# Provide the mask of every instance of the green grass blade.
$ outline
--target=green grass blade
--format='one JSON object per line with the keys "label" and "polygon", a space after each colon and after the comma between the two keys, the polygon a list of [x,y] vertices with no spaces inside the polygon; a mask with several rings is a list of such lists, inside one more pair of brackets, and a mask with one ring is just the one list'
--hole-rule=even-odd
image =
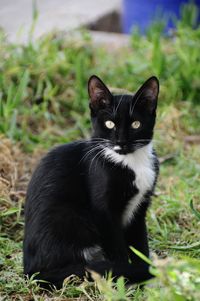
{"label": "green grass blade", "polygon": [[151,265],[153,265],[153,262],[151,260],[138,250],[131,246],[130,245],[130,249],[139,257],[148,264]]}
{"label": "green grass blade", "polygon": [[200,220],[200,212],[199,212],[195,209],[193,204],[193,200],[191,200],[190,203],[190,207],[195,216]]}
{"label": "green grass blade", "polygon": [[167,248],[176,250],[185,251],[195,249],[200,247],[200,242],[196,242],[190,245],[182,246],[168,246]]}

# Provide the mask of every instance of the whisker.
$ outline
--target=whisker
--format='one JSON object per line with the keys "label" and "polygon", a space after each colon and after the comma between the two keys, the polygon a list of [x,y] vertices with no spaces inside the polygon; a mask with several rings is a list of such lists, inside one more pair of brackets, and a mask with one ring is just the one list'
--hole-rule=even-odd
{"label": "whisker", "polygon": [[137,97],[133,105],[131,107],[130,105],[130,110],[129,111],[131,117],[133,114],[134,109],[139,99],[143,92],[143,90],[142,90]]}
{"label": "whisker", "polygon": [[94,141],[104,141],[109,142],[110,140],[103,138],[91,138],[90,142],[91,140],[91,142]]}
{"label": "whisker", "polygon": [[108,114],[108,117],[109,115],[112,119],[113,115],[112,113],[113,113],[110,109],[106,109],[103,111]]}
{"label": "whisker", "polygon": [[134,140],[134,144],[136,142],[152,142],[150,141],[156,142],[160,142],[158,140],[154,139],[137,139],[139,140]]}
{"label": "whisker", "polygon": [[134,142],[147,142],[145,141],[149,142],[153,140],[151,139],[136,139],[138,140],[134,140]]}
{"label": "whisker", "polygon": [[[89,156],[93,154],[92,153],[98,150],[100,150],[105,149],[103,148],[109,144],[110,146],[111,144],[111,143],[108,139],[100,138],[92,138],[91,141],[88,141],[88,146],[85,148],[86,152],[80,161],[79,164]],[[96,144],[98,145],[95,145]]]}
{"label": "whisker", "polygon": [[113,114],[116,115],[117,113],[117,111],[122,101],[124,96],[126,95],[124,94],[123,94],[120,99],[118,105],[117,103],[116,109],[114,106],[114,109]]}
{"label": "whisker", "polygon": [[90,155],[94,152],[100,148],[101,150],[102,146],[98,145],[94,147],[93,148],[88,150],[84,155],[79,162],[79,164],[84,160]]}
{"label": "whisker", "polygon": [[[100,157],[102,153],[104,150],[105,149],[102,149],[98,152],[97,153],[93,158],[90,164],[89,170],[89,174],[93,163],[97,158],[97,160],[98,161],[99,158],[97,157]],[[97,162],[96,163],[95,169],[97,165]]]}

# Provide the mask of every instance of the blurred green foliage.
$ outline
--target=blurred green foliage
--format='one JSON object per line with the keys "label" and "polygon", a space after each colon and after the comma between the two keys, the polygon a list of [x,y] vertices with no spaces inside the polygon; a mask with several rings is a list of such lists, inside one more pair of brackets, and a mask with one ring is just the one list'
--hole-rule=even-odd
{"label": "blurred green foliage", "polygon": [[183,9],[183,18],[177,22],[177,30],[169,37],[163,35],[163,24],[158,22],[153,24],[146,37],[140,35],[135,28],[131,37],[131,48],[113,57],[112,53],[93,46],[88,33],[84,31],[79,39],[52,34],[34,42],[30,40],[27,45],[12,45],[8,44],[2,32],[0,39],[0,131],[12,139],[20,141],[29,150],[33,149],[35,143],[45,143],[47,148],[53,143],[59,143],[83,136],[87,136],[89,127],[88,108],[87,81],[90,75],[94,73],[102,77],[105,82],[113,86],[134,91],[150,76],[155,75],[161,80],[161,99],[160,106],[167,103],[176,103],[180,101],[187,101],[198,105],[200,90],[200,66],[199,62],[200,44],[200,27],[194,28],[188,24],[193,23],[194,8],[189,6]]}

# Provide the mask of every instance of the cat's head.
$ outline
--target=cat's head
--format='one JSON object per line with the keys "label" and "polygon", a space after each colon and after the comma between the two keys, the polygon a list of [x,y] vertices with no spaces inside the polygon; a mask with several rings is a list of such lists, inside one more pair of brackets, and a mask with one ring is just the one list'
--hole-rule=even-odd
{"label": "cat's head", "polygon": [[131,153],[140,148],[150,143],[153,136],[153,132],[156,116],[157,101],[159,90],[159,82],[157,78],[153,76],[144,83],[134,95],[125,94],[119,95],[113,95],[102,81],[102,80],[93,74],[88,81],[88,89],[90,100],[90,106],[93,129],[93,137],[102,139],[102,142],[111,149],[120,154],[126,154]]}

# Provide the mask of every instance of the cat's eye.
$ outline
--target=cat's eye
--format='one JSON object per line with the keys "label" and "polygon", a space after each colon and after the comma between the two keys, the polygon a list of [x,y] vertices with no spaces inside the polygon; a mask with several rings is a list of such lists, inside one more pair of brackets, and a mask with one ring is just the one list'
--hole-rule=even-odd
{"label": "cat's eye", "polygon": [[132,126],[133,129],[138,129],[141,125],[140,121],[134,121],[131,126]]}
{"label": "cat's eye", "polygon": [[105,122],[105,126],[109,129],[113,129],[115,126],[114,122],[110,121],[112,120],[108,120],[106,121]]}

